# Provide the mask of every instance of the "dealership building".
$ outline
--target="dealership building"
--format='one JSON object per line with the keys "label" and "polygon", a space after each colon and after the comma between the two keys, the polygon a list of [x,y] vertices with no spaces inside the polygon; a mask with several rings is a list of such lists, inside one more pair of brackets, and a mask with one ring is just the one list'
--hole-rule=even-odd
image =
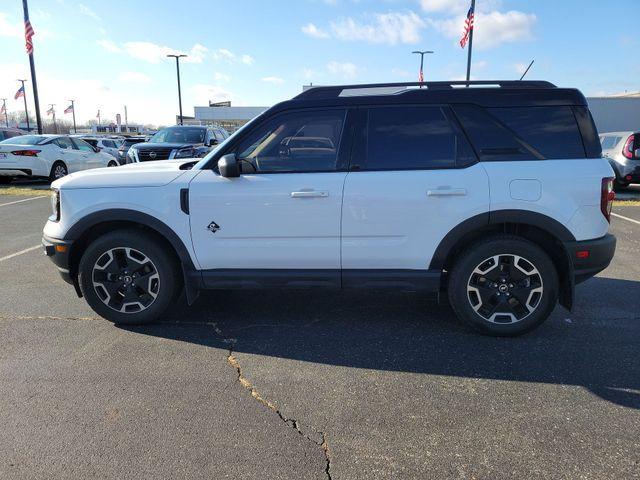
{"label": "dealership building", "polygon": [[599,132],[602,133],[618,131],[640,131],[640,92],[628,94],[604,97],[591,97],[587,98],[589,107]]}
{"label": "dealership building", "polygon": [[231,132],[236,130],[253,118],[257,116],[270,107],[236,106],[231,106],[231,102],[209,102],[209,106],[194,106],[194,122],[203,125],[217,125],[222,127]]}

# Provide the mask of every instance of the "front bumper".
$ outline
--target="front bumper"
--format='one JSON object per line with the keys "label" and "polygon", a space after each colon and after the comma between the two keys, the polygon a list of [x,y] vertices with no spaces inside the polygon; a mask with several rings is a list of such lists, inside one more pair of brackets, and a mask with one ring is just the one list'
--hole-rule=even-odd
{"label": "front bumper", "polygon": [[616,236],[608,234],[598,239],[585,241],[566,242],[565,246],[572,261],[574,278],[576,284],[580,283],[592,277],[606,268],[610,263],[614,256],[616,245]]}
{"label": "front bumper", "polygon": [[45,253],[57,267],[61,277],[68,283],[76,285],[70,269],[70,254],[72,242],[53,238],[43,235],[42,239],[42,243]]}

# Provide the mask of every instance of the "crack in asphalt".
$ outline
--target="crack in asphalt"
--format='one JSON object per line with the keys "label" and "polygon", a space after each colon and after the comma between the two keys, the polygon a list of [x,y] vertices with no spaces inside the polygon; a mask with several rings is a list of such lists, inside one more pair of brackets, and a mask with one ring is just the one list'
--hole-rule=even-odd
{"label": "crack in asphalt", "polygon": [[214,330],[217,335],[222,338],[223,342],[229,344],[227,359],[227,363],[236,371],[238,383],[248,391],[254,399],[267,408],[275,413],[288,427],[292,428],[301,436],[322,449],[325,460],[325,467],[324,472],[328,480],[332,480],[331,469],[331,461],[330,450],[327,439],[327,435],[323,432],[309,426],[307,428],[311,430],[321,438],[321,441],[314,439],[302,429],[300,424],[296,419],[287,417],[280,411],[276,405],[262,395],[244,375],[242,368],[237,358],[234,354],[234,347],[237,342],[236,338],[226,338],[222,331],[215,322],[207,322]]}

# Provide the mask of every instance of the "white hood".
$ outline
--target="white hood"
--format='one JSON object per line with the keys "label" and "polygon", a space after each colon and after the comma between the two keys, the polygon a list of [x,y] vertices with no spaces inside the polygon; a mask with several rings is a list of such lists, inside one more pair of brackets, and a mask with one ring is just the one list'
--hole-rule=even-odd
{"label": "white hood", "polygon": [[75,189],[88,188],[121,187],[149,187],[166,185],[186,172],[180,169],[183,164],[195,162],[198,159],[181,159],[179,160],[169,160],[135,163],[117,167],[101,168],[88,170],[71,174],[52,183],[53,188]]}

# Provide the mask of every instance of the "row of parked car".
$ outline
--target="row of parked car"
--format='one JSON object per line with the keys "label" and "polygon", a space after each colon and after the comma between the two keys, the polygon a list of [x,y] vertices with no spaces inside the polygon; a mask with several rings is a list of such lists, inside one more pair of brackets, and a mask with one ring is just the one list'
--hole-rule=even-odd
{"label": "row of parked car", "polygon": [[105,137],[85,135],[42,135],[28,134],[20,130],[0,127],[0,184],[6,184],[17,178],[46,178],[53,181],[73,172],[95,168],[114,167],[128,163],[157,160],[204,157],[211,149],[229,137],[228,133],[220,127],[194,126],[174,126],[160,130],[150,138],[142,136],[128,137]]}

